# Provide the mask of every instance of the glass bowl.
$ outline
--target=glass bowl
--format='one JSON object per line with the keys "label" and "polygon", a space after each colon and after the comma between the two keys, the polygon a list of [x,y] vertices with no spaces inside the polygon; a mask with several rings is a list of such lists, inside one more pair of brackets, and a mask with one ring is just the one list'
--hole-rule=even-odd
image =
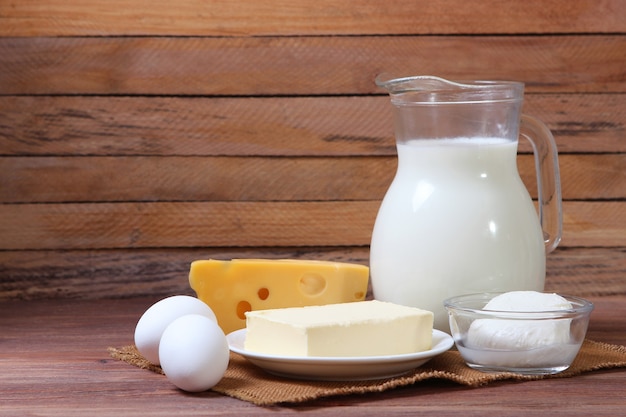
{"label": "glass bowl", "polygon": [[472,368],[487,372],[510,372],[529,375],[543,375],[559,373],[568,368],[576,356],[585,338],[590,315],[594,307],[592,303],[582,298],[562,295],[573,307],[566,309],[528,312],[514,311],[482,310],[492,298],[503,293],[479,293],[458,296],[445,300],[444,305],[448,313],[450,328],[456,346],[465,362]]}

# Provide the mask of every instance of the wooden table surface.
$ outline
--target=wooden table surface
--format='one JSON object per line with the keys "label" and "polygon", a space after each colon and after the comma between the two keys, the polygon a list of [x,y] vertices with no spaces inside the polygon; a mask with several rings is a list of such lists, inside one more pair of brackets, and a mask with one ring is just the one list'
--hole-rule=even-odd
{"label": "wooden table surface", "polygon": [[[243,416],[304,414],[309,415],[377,416],[414,415],[421,414],[443,416],[517,416],[539,412],[548,412],[552,415],[583,416],[613,416],[626,415],[626,369],[602,370],[571,378],[561,378],[524,382],[502,381],[478,388],[471,388],[444,381],[424,381],[411,386],[375,394],[333,397],[296,405],[262,407],[211,392],[190,394],[177,390],[165,377],[110,358],[106,348],[132,344],[135,322],[155,299],[131,298],[132,299],[9,301],[0,303],[0,416],[125,416],[224,415]],[[587,335],[589,339],[626,346],[626,295],[591,298],[595,305]]]}

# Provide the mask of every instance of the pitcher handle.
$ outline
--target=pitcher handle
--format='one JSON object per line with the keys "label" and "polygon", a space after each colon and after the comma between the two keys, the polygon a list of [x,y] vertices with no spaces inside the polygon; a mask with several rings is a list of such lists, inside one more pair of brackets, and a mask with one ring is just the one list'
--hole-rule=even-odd
{"label": "pitcher handle", "polygon": [[537,179],[538,201],[539,218],[544,237],[546,253],[552,252],[558,245],[562,236],[562,210],[561,189],[558,156],[555,140],[547,126],[540,121],[530,116],[521,115],[520,135],[526,138],[531,144],[533,149]]}

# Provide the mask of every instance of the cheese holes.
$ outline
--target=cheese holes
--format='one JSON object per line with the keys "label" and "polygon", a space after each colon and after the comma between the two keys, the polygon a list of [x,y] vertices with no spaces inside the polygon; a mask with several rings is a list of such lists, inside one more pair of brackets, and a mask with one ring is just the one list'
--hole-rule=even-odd
{"label": "cheese holes", "polygon": [[307,273],[302,275],[299,281],[299,287],[301,292],[306,295],[310,296],[314,296],[318,295],[324,291],[327,283],[325,278],[319,274],[311,273]]}
{"label": "cheese holes", "polygon": [[356,292],[355,295],[354,294],[356,300],[363,300],[365,296],[366,295],[362,292]]}
{"label": "cheese holes", "polygon": [[260,300],[266,300],[269,296],[269,290],[266,288],[260,288],[257,293],[258,296]]}
{"label": "cheese holes", "polygon": [[245,301],[240,301],[237,305],[236,309],[236,313],[239,318],[243,320],[246,320],[245,313],[252,310],[251,304],[249,302]]}
{"label": "cheese holes", "polygon": [[[252,306],[248,301],[242,300],[237,304],[236,309],[236,313],[238,318],[242,320],[246,320],[245,313],[252,310]],[[260,300],[266,300],[269,296],[269,289],[265,287],[258,289],[257,294]]]}

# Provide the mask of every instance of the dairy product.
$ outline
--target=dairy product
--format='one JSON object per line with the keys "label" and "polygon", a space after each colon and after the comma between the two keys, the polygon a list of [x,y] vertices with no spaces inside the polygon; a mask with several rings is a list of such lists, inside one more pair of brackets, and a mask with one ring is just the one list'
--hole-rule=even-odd
{"label": "dairy product", "polygon": [[517,142],[498,138],[459,138],[446,140],[416,140],[398,144],[398,171],[381,205],[372,236],[370,262],[372,288],[376,299],[423,308],[435,312],[435,329],[449,331],[447,316],[442,301],[457,294],[487,292],[504,292],[514,290],[543,290],[545,274],[545,247],[535,208],[520,178],[516,168]]}
{"label": "dairy product", "polygon": [[[468,331],[466,342],[458,348],[469,361],[491,366],[506,366],[519,368],[530,367],[542,367],[562,362],[568,365],[579,350],[577,345],[570,343],[570,318],[534,320],[521,318],[517,319],[480,319],[473,321]],[[571,309],[573,305],[564,298],[556,294],[549,294],[530,291],[514,291],[494,297],[482,310],[521,312],[538,312]]]}
{"label": "dairy product", "polygon": [[538,347],[565,343],[569,342],[569,335],[570,319],[558,319],[544,321],[528,320],[486,319],[480,319],[473,322],[468,332],[467,346],[471,346],[483,348],[507,350],[533,349]]}
{"label": "dairy product", "polygon": [[500,311],[533,312],[547,311],[571,309],[573,305],[563,297],[554,293],[545,293],[534,291],[511,291],[506,293],[498,295],[491,299],[483,308],[483,310]]}
{"label": "dairy product", "polygon": [[432,312],[374,300],[359,302],[307,307],[246,312],[247,322],[246,338],[244,345],[246,350],[270,354],[293,356],[340,357],[390,355],[412,353],[431,349],[433,316]]}
{"label": "dairy product", "polygon": [[[533,349],[538,347],[565,343],[569,341],[570,319],[527,320],[521,319],[479,319],[472,322],[467,334],[467,346],[472,346],[493,349]],[[535,312],[570,309],[572,305],[564,298],[556,294],[550,294],[531,291],[513,291],[496,296],[486,304],[482,310],[524,312]]]}
{"label": "dairy product", "polygon": [[362,301],[366,295],[369,277],[369,268],[365,265],[320,261],[282,260],[236,259],[231,261],[207,260],[198,260],[191,264],[189,279],[191,287],[196,291],[198,298],[206,303],[215,313],[218,323],[226,334],[246,326],[245,312],[255,310]]}

